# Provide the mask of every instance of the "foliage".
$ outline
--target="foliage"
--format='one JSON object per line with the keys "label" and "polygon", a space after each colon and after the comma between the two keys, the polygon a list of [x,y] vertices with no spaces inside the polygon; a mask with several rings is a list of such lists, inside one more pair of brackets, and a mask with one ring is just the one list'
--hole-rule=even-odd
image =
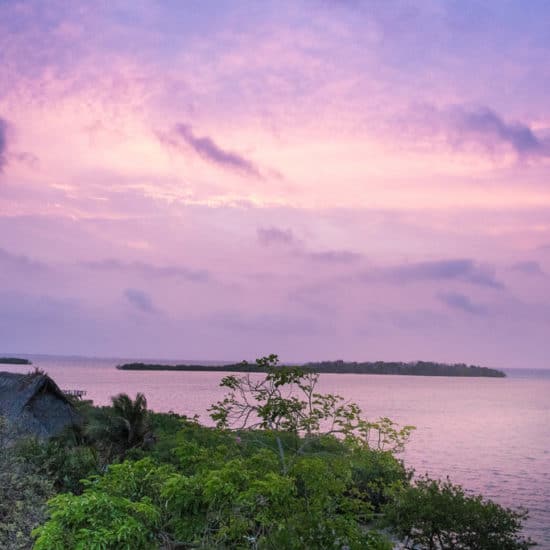
{"label": "foliage", "polygon": [[44,442],[33,439],[29,439],[22,441],[17,445],[16,449],[19,456],[52,482],[56,490],[61,492],[70,491],[78,495],[83,490],[82,479],[99,472],[100,467],[98,454],[94,448],[89,446],[72,444],[65,437]]}
{"label": "foliage", "polygon": [[452,484],[449,480],[443,481],[433,480],[426,476],[418,479],[413,485],[400,487],[396,492],[395,499],[385,509],[386,523],[396,530],[398,534],[407,540],[406,548],[477,550],[523,550],[533,546],[532,542],[521,535],[522,522],[527,516],[526,512],[507,509],[480,496],[468,496],[460,486]]}
{"label": "foliage", "polygon": [[[506,377],[504,372],[494,369],[472,365],[460,364],[448,364],[429,361],[417,361],[408,363],[392,361],[360,362],[346,362],[342,360],[332,361],[312,362],[301,365],[302,369],[318,373],[334,373],[404,375],[471,377]],[[267,369],[257,365],[252,365],[246,362],[214,366],[210,365],[186,364],[171,365],[134,362],[116,366],[120,370],[173,371],[237,372],[267,372]]]}
{"label": "foliage", "polygon": [[31,365],[32,363],[30,360],[21,358],[11,357],[0,357],[0,364],[4,364],[23,365]]}
{"label": "foliage", "polygon": [[423,478],[411,483],[411,475],[397,457],[413,427],[399,428],[386,417],[372,423],[362,418],[360,408],[338,396],[316,392],[318,374],[298,368],[278,366],[276,355],[257,360],[257,368],[266,375],[226,376],[221,383],[229,393],[210,409],[218,427],[208,428],[185,416],[148,412],[145,398],[139,393],[133,401],[125,393],[115,397],[111,407],[94,407],[84,401],[77,404],[85,424],[47,443],[31,440],[7,448],[0,438],[0,548],[30,548],[29,532],[44,519],[46,499],[58,492],[48,503],[48,520],[33,531],[37,550],[91,549],[216,548],[292,550],[301,548],[390,550],[393,544],[377,529],[382,528],[404,539],[408,548],[447,549],[522,550],[531,544],[520,535],[524,512],[509,510],[481,498],[468,496],[459,486]]}
{"label": "foliage", "polygon": [[53,484],[37,470],[35,466],[21,458],[13,447],[8,447],[7,442],[11,439],[7,425],[1,416],[0,419],[0,548],[16,550],[31,547],[31,531],[45,519],[45,500],[54,494]]}
{"label": "foliage", "polygon": [[311,369],[319,373],[338,373],[404,375],[435,376],[468,377],[504,377],[507,375],[502,371],[495,369],[473,365],[467,365],[463,363],[448,364],[429,361],[399,362],[395,361],[357,362],[345,362],[341,360],[335,361],[311,362],[304,365],[305,368]]}
{"label": "foliage", "polygon": [[90,490],[77,497],[71,494],[60,494],[51,499],[48,504],[50,519],[42,526],[37,528],[34,533],[36,537],[35,550],[64,550],[68,548],[78,550],[103,550],[108,548],[124,550],[148,550],[155,546],[154,530],[159,518],[158,510],[145,498],[138,501],[132,501],[126,498],[113,496],[106,493]]}
{"label": "foliage", "polygon": [[[220,385],[230,390],[223,400],[216,403],[210,408],[212,418],[219,428],[235,427],[241,430],[247,428],[289,432],[305,436],[297,453],[302,452],[304,447],[322,435],[338,435],[353,443],[382,450],[386,448],[394,452],[401,451],[414,428],[410,425],[399,429],[389,418],[382,418],[375,422],[369,422],[361,417],[362,411],[357,404],[345,401],[341,396],[316,392],[319,375],[311,371],[296,367],[278,366],[278,356],[271,355],[257,360],[258,371],[267,373],[264,378],[253,377],[249,374],[239,377],[232,375],[223,378]],[[279,450],[283,467],[285,459],[283,451],[279,442]]]}
{"label": "foliage", "polygon": [[139,392],[133,401],[127,394],[120,394],[112,398],[112,406],[93,409],[86,430],[86,436],[95,444],[108,463],[117,458],[123,458],[129,450],[146,446],[152,443],[152,434],[150,428],[146,397]]}
{"label": "foliage", "polygon": [[[261,442],[264,432],[246,433],[249,439],[184,420],[176,436],[170,436],[174,444],[171,464],[160,463],[154,459],[155,453],[140,460],[110,465],[104,474],[93,476],[85,483],[85,492],[78,499],[97,504],[97,511],[87,504],[80,504],[85,511],[80,518],[77,511],[68,513],[63,506],[75,506],[77,501],[53,499],[50,520],[37,533],[37,548],[56,548],[55,543],[77,548],[77,544],[92,527],[102,533],[102,543],[106,549],[123,547],[116,538],[123,526],[133,525],[135,510],[127,503],[148,503],[155,512],[155,521],[147,524],[147,532],[141,530],[132,542],[137,549],[141,540],[146,540],[150,548],[176,546],[206,548],[351,548],[384,550],[389,547],[385,537],[365,527],[372,518],[372,509],[367,495],[353,487],[354,469],[360,467],[357,454],[378,452],[365,449],[359,452],[333,437],[331,444],[325,443],[326,453],[302,454],[287,473],[282,473],[277,453]],[[107,508],[116,519],[116,523],[104,514]]]}
{"label": "foliage", "polygon": [[351,467],[352,483],[354,488],[365,500],[369,502],[376,512],[380,512],[383,506],[391,500],[395,489],[407,485],[412,475],[412,471],[407,471],[401,461],[395,459],[391,452],[374,450],[370,452],[363,452],[359,450],[352,455]]}

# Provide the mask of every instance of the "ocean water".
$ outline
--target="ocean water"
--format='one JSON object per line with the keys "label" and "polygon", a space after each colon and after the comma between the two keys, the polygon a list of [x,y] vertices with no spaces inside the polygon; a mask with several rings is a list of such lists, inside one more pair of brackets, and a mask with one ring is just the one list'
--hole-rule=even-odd
{"label": "ocean water", "polygon": [[[389,417],[401,424],[413,424],[416,429],[402,457],[419,474],[427,473],[437,477],[449,477],[472,492],[481,493],[505,506],[529,508],[530,516],[526,524],[526,531],[543,549],[550,550],[550,370],[516,369],[507,371],[508,378],[461,378],[333,374],[322,374],[319,391],[339,394],[361,406],[367,418]],[[119,371],[114,367],[127,359],[96,359],[41,356],[28,356],[36,366],[45,370],[64,389],[82,389],[97,404],[107,404],[111,396],[121,392],[133,395],[139,391],[146,395],[150,408],[159,411],[173,411],[189,415],[198,414],[202,422],[209,423],[207,407],[222,397],[224,391],[217,386],[223,374],[199,372],[167,372]],[[25,371],[30,367],[0,365],[0,370]]]}

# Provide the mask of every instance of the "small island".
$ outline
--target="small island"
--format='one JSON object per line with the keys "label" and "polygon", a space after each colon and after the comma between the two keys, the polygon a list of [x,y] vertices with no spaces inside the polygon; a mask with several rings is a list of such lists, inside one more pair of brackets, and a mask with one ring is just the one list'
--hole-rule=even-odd
{"label": "small island", "polygon": [[[411,375],[418,376],[476,377],[485,377],[502,378],[507,375],[500,370],[461,363],[449,364],[426,361],[404,362],[387,362],[383,361],[369,362],[348,362],[341,360],[334,361],[310,362],[298,366],[304,369],[318,373],[347,374]],[[237,372],[266,372],[256,364],[246,362],[213,366],[193,364],[152,364],[135,362],[119,365],[115,368],[122,370],[171,371]]]}
{"label": "small island", "polygon": [[11,357],[0,357],[0,364],[4,364],[23,365],[31,365],[32,363],[30,360],[21,358]]}

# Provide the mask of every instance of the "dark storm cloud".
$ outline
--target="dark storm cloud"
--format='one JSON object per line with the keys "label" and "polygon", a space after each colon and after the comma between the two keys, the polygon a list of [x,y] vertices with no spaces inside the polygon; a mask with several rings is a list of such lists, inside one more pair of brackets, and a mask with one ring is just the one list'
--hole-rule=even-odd
{"label": "dark storm cloud", "polygon": [[237,171],[248,176],[260,179],[262,178],[260,171],[255,164],[240,154],[223,148],[213,141],[213,139],[207,136],[197,136],[189,125],[181,123],[176,125],[175,132],[203,159],[224,168]]}

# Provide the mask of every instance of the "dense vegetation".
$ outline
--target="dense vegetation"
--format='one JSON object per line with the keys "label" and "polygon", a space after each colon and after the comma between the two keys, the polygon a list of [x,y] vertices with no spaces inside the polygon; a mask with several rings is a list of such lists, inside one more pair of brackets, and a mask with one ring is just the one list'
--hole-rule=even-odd
{"label": "dense vegetation", "polygon": [[111,407],[93,407],[88,401],[77,404],[86,421],[83,428],[46,443],[23,441],[14,447],[1,445],[0,484],[0,548],[30,548],[33,540],[36,550],[193,548],[282,549],[392,549],[397,539],[407,548],[427,549],[518,550],[532,546],[520,533],[525,512],[506,509],[483,498],[466,494],[459,486],[426,478],[415,479],[398,457],[414,428],[407,426],[400,428],[387,418],[367,421],[358,406],[334,395],[316,393],[318,374],[295,367],[278,367],[275,355],[257,361],[266,374],[265,378],[229,375],[220,382],[227,392],[224,398],[209,409],[217,427],[206,427],[184,416],[149,412],[143,394],[131,399],[123,394],[113,398]]}
{"label": "dense vegetation", "polygon": [[26,365],[31,365],[32,363],[30,360],[21,358],[11,357],[0,357],[0,364],[5,364]]}
{"label": "dense vegetation", "polygon": [[[345,362],[341,360],[335,361],[311,362],[301,365],[302,369],[318,373],[407,375],[430,376],[475,377],[506,377],[504,372],[491,368],[462,364],[447,364],[424,361],[419,361],[407,363],[403,362]],[[121,370],[186,371],[235,372],[268,372],[265,368],[256,364],[251,364],[245,361],[241,363],[212,366],[187,364],[169,365],[163,364],[129,363],[117,366]]]}

